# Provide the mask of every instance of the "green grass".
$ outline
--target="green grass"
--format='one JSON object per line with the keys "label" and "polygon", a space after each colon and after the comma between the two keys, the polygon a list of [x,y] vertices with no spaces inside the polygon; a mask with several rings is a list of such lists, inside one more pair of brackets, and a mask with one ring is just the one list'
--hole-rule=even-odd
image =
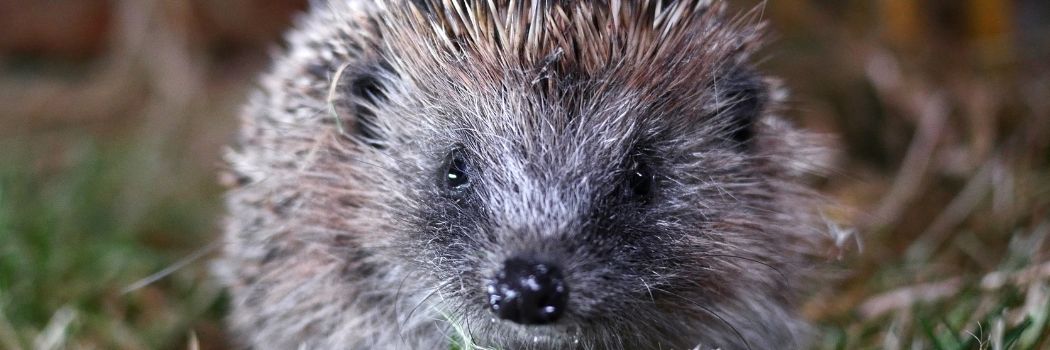
{"label": "green grass", "polygon": [[[991,196],[980,200],[972,215],[941,244],[923,247],[931,242],[923,235],[904,239],[891,237],[900,229],[869,232],[866,241],[875,246],[845,264],[854,274],[839,285],[829,288],[831,301],[815,304],[832,310],[838,299],[848,306],[837,311],[824,311],[821,320],[823,337],[820,349],[936,349],[940,350],[991,349],[1037,350],[1050,348],[1050,266],[1047,248],[1050,238],[1050,222],[1044,214],[1047,178],[1034,169],[1014,168],[1014,176],[1033,187],[1016,192],[1011,210],[994,210]],[[886,251],[895,251],[887,246],[897,246],[896,255]]]}
{"label": "green grass", "polygon": [[1047,338],[1050,333],[1050,289],[1044,281],[1026,287],[1009,285],[995,290],[987,290],[981,287],[979,281],[962,282],[957,292],[950,294],[935,302],[918,302],[880,317],[860,320],[857,313],[848,313],[825,321],[824,336],[820,349],[855,349],[912,348],[950,350],[975,349],[1007,349],[1030,350],[1044,349],[1050,345]]}
{"label": "green grass", "polygon": [[187,184],[185,176],[171,174],[149,179],[139,178],[146,161],[129,145],[102,146],[86,141],[68,147],[60,153],[4,154],[0,168],[0,347],[15,349],[41,348],[50,341],[57,348],[147,349],[177,348],[202,319],[216,320],[221,313],[221,292],[205,278],[204,264],[193,265],[143,288],[127,293],[122,290],[136,281],[163,269],[194,250],[207,245],[213,231],[212,214],[216,209],[215,197]]}

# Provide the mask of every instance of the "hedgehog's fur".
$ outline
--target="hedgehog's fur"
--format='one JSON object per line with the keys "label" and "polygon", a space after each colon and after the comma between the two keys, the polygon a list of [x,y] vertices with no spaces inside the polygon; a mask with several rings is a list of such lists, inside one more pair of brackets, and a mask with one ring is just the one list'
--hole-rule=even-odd
{"label": "hedgehog's fur", "polygon": [[[320,2],[289,36],[290,44],[247,107],[238,146],[228,156],[238,188],[230,192],[224,256],[217,266],[233,297],[231,324],[243,345],[263,349],[447,349],[456,329],[480,346],[508,349],[582,349],[791,348],[803,345],[808,329],[795,313],[795,295],[810,275],[809,256],[823,236],[813,220],[812,197],[798,182],[820,156],[812,138],[777,117],[781,93],[770,79],[759,76],[747,62],[762,32],[755,16],[725,17],[722,3],[701,0],[683,1],[370,1],[332,0]],[[531,254],[560,265],[572,290],[567,314],[555,325],[523,326],[495,319],[487,309],[483,287],[500,263],[515,254]],[[453,149],[469,158],[473,192],[466,198],[450,199],[438,180]],[[642,196],[623,191],[625,180],[639,163],[652,172],[651,191]]]}

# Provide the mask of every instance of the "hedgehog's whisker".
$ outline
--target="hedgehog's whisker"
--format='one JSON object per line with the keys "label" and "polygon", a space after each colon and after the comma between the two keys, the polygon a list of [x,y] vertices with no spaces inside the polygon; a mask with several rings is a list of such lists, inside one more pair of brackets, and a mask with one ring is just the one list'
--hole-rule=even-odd
{"label": "hedgehog's whisker", "polygon": [[425,295],[410,311],[401,322],[402,326],[411,319],[417,309],[425,303],[432,297],[436,294],[438,294],[441,289],[454,281],[452,278],[447,281],[442,283],[437,286],[433,287],[430,292]]}
{"label": "hedgehog's whisker", "polygon": [[739,259],[758,264],[766,267],[772,270],[778,274],[784,281],[788,280],[787,276],[781,270],[774,266],[770,264],[757,259],[734,255],[726,254],[702,254],[698,256],[701,257],[728,258]]}
{"label": "hedgehog's whisker", "polygon": [[752,348],[750,344],[739,330],[731,323],[721,315],[710,308],[699,303],[691,299],[685,297],[673,292],[663,289],[657,289],[670,295],[678,298],[694,306],[715,318],[721,323],[728,327],[745,346],[747,349],[751,350]]}

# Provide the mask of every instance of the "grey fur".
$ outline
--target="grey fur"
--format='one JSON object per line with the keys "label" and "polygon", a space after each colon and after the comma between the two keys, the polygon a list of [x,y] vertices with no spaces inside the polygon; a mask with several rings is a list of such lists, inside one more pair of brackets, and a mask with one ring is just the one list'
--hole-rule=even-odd
{"label": "grey fur", "polygon": [[[318,2],[287,39],[290,43],[245,109],[239,143],[227,156],[238,186],[229,192],[224,253],[215,270],[233,293],[231,325],[245,346],[258,349],[446,349],[457,328],[481,346],[509,349],[689,349],[693,348],[776,349],[799,347],[807,340],[807,327],[795,312],[797,294],[812,277],[811,255],[826,238],[813,216],[814,199],[799,179],[824,161],[817,140],[777,117],[783,94],[772,79],[760,77],[747,62],[763,31],[754,16],[726,17],[723,4],[709,1],[403,1],[381,2],[335,0]],[[486,307],[483,286],[502,260],[523,253],[561,265],[571,289],[569,313],[556,325],[528,327],[495,320]],[[463,151],[472,165],[472,194],[452,200],[437,180],[452,149]],[[649,167],[654,179],[646,195],[623,195],[624,180],[639,161]]]}

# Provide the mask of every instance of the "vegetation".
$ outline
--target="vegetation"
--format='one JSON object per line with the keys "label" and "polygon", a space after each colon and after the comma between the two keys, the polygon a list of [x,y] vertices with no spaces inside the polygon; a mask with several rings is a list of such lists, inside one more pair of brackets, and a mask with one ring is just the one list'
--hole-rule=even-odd
{"label": "vegetation", "polygon": [[207,279],[201,261],[145,284],[136,282],[170,266],[182,267],[178,260],[210,246],[208,242],[214,239],[211,218],[216,209],[214,185],[195,183],[172,176],[140,178],[143,165],[131,147],[118,145],[101,147],[86,141],[58,156],[59,169],[49,170],[34,167],[32,162],[52,155],[22,155],[20,160],[7,155],[0,170],[0,349],[58,349],[67,347],[109,349],[150,349],[165,348],[184,342],[191,329],[206,332],[216,329],[222,308],[221,289]]}

